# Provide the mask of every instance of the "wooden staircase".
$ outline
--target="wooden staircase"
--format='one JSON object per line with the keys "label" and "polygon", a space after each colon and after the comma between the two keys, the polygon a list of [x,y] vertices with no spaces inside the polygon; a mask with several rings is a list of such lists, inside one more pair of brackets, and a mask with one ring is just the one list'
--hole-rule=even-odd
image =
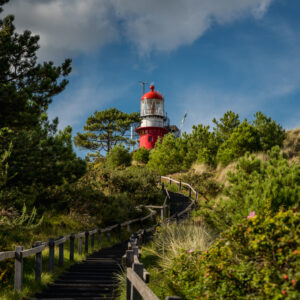
{"label": "wooden staircase", "polygon": [[35,295],[34,299],[44,299],[51,300],[58,299],[69,300],[74,299],[78,300],[82,299],[86,300],[89,299],[94,300],[107,299],[105,300],[115,299],[117,295],[116,289],[118,285],[118,280],[115,275],[121,272],[121,258],[124,254],[127,248],[127,242],[114,245],[113,247],[101,249],[101,250],[94,253],[85,260],[72,266],[58,278],[54,283],[49,285],[43,292]]}
{"label": "wooden staircase", "polygon": [[[58,278],[53,284],[49,284],[43,292],[35,295],[33,299],[58,300],[56,299],[67,300],[98,300],[103,299],[107,300],[116,299],[117,293],[118,280],[115,275],[122,272],[121,260],[127,249],[127,242],[117,244],[109,248],[102,249],[89,256],[85,261],[76,264],[72,266]],[[169,192],[170,196],[170,215],[176,214],[184,210],[190,203],[189,198],[181,194]]]}

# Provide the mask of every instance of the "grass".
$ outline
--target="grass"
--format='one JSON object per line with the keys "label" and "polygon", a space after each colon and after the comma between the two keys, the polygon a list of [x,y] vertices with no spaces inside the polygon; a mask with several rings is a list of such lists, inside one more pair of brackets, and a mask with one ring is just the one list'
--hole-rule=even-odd
{"label": "grass", "polygon": [[[159,228],[154,235],[153,240],[142,248],[142,253],[141,262],[143,263],[144,267],[150,274],[150,282],[148,285],[151,290],[161,299],[165,299],[165,297],[176,294],[169,283],[169,280],[166,272],[170,266],[172,259],[176,257],[184,251],[195,250],[207,250],[217,237],[206,228],[198,225],[190,221],[186,221],[179,224],[169,224]],[[126,300],[126,276],[124,272],[123,274],[118,275],[119,283],[119,296],[118,300]]]}
{"label": "grass", "polygon": [[[197,250],[206,250],[212,243],[215,237],[208,229],[203,226],[200,226],[189,220],[178,224],[175,223],[171,224],[167,224],[159,228],[154,235],[153,241],[149,244],[143,247],[143,253],[147,253],[143,257],[143,261],[146,265],[144,266],[151,266],[151,264],[158,264],[162,270],[167,270],[171,262],[172,258],[177,257],[182,251]],[[150,263],[147,262],[149,259]]]}
{"label": "grass", "polygon": [[[10,299],[15,300],[26,299],[36,293],[41,291],[46,285],[53,282],[57,276],[67,269],[73,264],[82,260],[85,259],[88,254],[92,253],[91,248],[91,239],[89,239],[89,253],[78,254],[78,242],[76,238],[75,245],[74,262],[69,261],[70,251],[70,241],[67,241],[64,245],[64,262],[63,266],[58,266],[58,246],[55,247],[55,262],[54,273],[49,273],[49,248],[46,248],[42,253],[42,277],[40,282],[35,282],[35,257],[34,255],[24,259],[23,286],[22,292],[16,293],[14,292],[13,281],[14,283],[13,266],[13,260],[6,261],[2,262],[2,264],[6,263],[10,265],[10,277],[8,280],[8,284],[0,290],[0,300],[8,300]],[[97,240],[97,236],[95,236],[95,243],[94,250],[107,247],[109,246],[109,244],[106,237],[102,237],[100,248],[98,246]],[[111,245],[112,245],[120,241],[119,240],[116,233],[112,233],[111,238]],[[123,229],[121,235],[121,240],[126,240],[129,234]],[[84,242],[83,244],[83,253],[84,251]]]}

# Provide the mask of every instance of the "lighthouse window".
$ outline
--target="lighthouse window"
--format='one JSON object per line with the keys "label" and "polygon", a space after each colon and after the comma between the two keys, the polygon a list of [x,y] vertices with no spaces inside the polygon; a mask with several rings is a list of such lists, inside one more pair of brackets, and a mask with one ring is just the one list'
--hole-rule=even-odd
{"label": "lighthouse window", "polygon": [[152,136],[148,136],[148,141],[151,142],[152,142]]}

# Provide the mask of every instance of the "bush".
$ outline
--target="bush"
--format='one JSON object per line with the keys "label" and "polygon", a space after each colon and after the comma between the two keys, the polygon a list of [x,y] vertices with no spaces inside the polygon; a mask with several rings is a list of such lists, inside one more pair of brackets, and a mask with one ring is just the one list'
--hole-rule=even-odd
{"label": "bush", "polygon": [[260,142],[262,150],[266,151],[277,145],[280,147],[282,147],[284,139],[285,139],[285,131],[282,127],[269,117],[268,119],[263,113],[259,112],[258,111],[255,115],[256,119],[254,120],[253,124],[258,131],[259,133],[260,138]]}
{"label": "bush", "polygon": [[285,212],[279,212],[273,216],[257,215],[249,217],[223,234],[221,238],[207,251],[184,251],[173,260],[173,264],[166,275],[170,277],[169,284],[177,295],[181,295],[185,299],[273,299],[299,299],[300,287],[300,265],[299,261],[300,249],[300,214],[294,210],[289,210]]}
{"label": "bush", "polygon": [[258,159],[253,155],[247,154],[238,161],[235,172],[229,172],[227,176],[230,185],[224,189],[225,198],[221,198],[216,204],[213,200],[207,204],[202,206],[197,215],[203,216],[211,225],[221,230],[238,222],[247,215],[251,211],[264,212],[270,214],[274,214],[280,209],[288,209],[298,204],[300,196],[300,166],[293,163],[290,164],[284,156],[280,154],[280,149],[276,145],[269,153],[269,160],[264,162]]}
{"label": "bush", "polygon": [[114,168],[122,166],[129,166],[131,163],[131,156],[128,150],[122,145],[117,145],[107,154],[107,158],[106,162],[109,167]]}
{"label": "bush", "polygon": [[183,135],[183,142],[186,146],[186,150],[184,150],[184,158],[183,163],[186,168],[190,167],[192,163],[196,161],[201,163],[202,162],[206,163],[210,165],[215,165],[215,159],[218,147],[217,141],[215,133],[209,131],[209,126],[204,126],[200,124],[196,126],[193,126],[193,130],[191,134],[187,136],[187,134]]}
{"label": "bush", "polygon": [[149,160],[150,151],[144,147],[140,148],[133,153],[133,160],[138,161],[136,162],[147,164]]}
{"label": "bush", "polygon": [[219,143],[220,144],[226,141],[230,137],[236,127],[237,128],[240,124],[239,115],[230,110],[225,113],[224,114],[222,118],[218,121],[215,118],[211,121],[217,126],[213,128],[213,129]]}
{"label": "bush", "polygon": [[235,159],[240,157],[244,155],[247,151],[252,152],[258,151],[261,149],[260,144],[260,140],[259,133],[256,128],[252,125],[248,124],[246,120],[243,123],[234,129],[228,140],[227,140],[219,147],[217,155],[217,161],[222,163],[223,165],[227,165]]}
{"label": "bush", "polygon": [[169,173],[173,173],[179,171],[183,169],[182,162],[183,164],[184,151],[181,138],[176,139],[174,135],[171,133],[164,136],[163,141],[158,140],[154,149],[150,153],[149,161],[147,167],[151,170],[159,172],[160,175],[164,175]]}

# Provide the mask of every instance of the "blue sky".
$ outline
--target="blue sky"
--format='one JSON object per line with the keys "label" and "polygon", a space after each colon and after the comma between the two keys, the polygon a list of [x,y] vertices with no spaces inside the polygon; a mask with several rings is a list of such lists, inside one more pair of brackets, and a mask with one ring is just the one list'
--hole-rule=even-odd
{"label": "blue sky", "polygon": [[156,87],[165,97],[165,106],[172,123],[178,126],[185,112],[189,113],[183,130],[190,131],[193,124],[201,123],[211,126],[211,120],[222,116],[224,112],[230,109],[240,114],[241,118],[251,119],[254,113],[259,110],[271,117],[288,129],[300,127],[300,2],[295,0],[117,0],[11,0],[4,12],[15,14],[17,30],[29,29],[41,36],[39,56],[39,60],[52,60],[59,64],[63,58],[69,57],[73,59],[73,70],[68,87],[62,94],[54,98],[48,112],[51,118],[58,116],[60,121],[60,128],[71,125],[75,134],[82,129],[86,120],[94,111],[114,107],[127,112],[138,111],[141,88],[137,81],[142,80],[154,83]]}

